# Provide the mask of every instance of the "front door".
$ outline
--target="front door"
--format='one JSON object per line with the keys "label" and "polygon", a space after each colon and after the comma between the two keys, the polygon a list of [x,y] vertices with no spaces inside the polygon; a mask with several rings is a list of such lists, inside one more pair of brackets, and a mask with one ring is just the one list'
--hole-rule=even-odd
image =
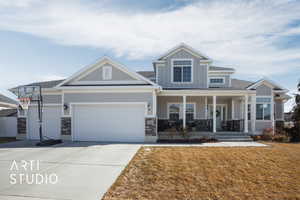
{"label": "front door", "polygon": [[[216,126],[217,130],[221,130],[222,128],[222,120],[226,120],[226,106],[224,105],[216,105]],[[213,119],[213,105],[209,105],[208,110],[210,120],[211,119]]]}

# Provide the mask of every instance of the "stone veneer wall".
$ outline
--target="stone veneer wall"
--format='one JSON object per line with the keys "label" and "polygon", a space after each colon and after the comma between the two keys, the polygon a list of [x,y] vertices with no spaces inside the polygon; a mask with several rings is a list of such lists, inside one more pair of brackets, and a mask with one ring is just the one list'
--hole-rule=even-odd
{"label": "stone veneer wall", "polygon": [[71,117],[62,117],[61,120],[61,135],[71,135]]}
{"label": "stone veneer wall", "polygon": [[157,136],[157,122],[156,118],[145,118],[145,135],[148,136]]}
{"label": "stone veneer wall", "polygon": [[26,126],[27,126],[26,122],[27,118],[23,117],[21,117],[17,119],[17,130],[18,134],[26,134]]}

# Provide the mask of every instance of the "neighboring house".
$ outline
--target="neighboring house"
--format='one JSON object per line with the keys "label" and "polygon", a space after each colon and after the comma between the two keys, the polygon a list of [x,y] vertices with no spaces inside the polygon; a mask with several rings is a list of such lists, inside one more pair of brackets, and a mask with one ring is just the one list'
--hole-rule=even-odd
{"label": "neighboring house", "polygon": [[[290,98],[286,95],[287,90],[272,81],[264,79],[254,82],[235,79],[230,77],[235,73],[235,69],[214,66],[211,59],[203,54],[184,44],[180,44],[153,62],[154,71],[136,73],[106,56],[94,64],[86,67],[64,80],[35,83],[30,85],[42,85],[44,104],[43,118],[44,122],[44,136],[51,138],[61,138],[76,141],[104,141],[133,142],[156,141],[158,136],[178,131],[181,126],[189,131],[199,135],[203,133],[233,132],[255,134],[260,134],[263,129],[275,127],[275,123],[284,120],[284,102]],[[19,112],[18,125],[19,134],[23,134],[29,139],[38,139],[37,106],[33,102],[25,112]],[[16,93],[16,88],[10,90]]]}
{"label": "neighboring house", "polygon": [[1,94],[0,95],[0,110],[5,109],[17,108],[18,104],[18,102]]}

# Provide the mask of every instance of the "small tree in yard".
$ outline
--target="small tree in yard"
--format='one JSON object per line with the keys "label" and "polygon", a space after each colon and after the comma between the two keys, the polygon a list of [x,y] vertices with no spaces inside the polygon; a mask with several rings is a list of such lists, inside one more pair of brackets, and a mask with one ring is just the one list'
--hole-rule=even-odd
{"label": "small tree in yard", "polygon": [[300,142],[300,93],[300,80],[297,86],[298,90],[298,92],[295,96],[295,102],[296,104],[293,109],[292,119],[294,123],[294,127],[290,130],[291,142]]}

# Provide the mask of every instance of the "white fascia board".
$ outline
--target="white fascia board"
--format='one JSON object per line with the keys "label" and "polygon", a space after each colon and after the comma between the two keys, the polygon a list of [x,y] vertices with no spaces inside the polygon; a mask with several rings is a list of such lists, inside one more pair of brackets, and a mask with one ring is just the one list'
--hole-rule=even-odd
{"label": "white fascia board", "polygon": [[242,96],[247,94],[251,95],[252,94],[256,94],[256,91],[242,90],[202,90],[162,90],[159,94],[158,92],[158,96],[178,96],[185,95],[190,96],[188,95],[195,96],[214,96],[212,95],[221,96]]}
{"label": "white fascia board", "polygon": [[207,56],[184,43],[182,43],[174,47],[158,58],[158,60],[160,60],[165,58],[171,55],[179,50],[184,49],[191,53],[192,54],[197,57],[202,58],[204,57],[208,62],[212,62],[212,59],[211,59]]}
{"label": "white fascia board", "polygon": [[101,87],[103,88],[95,87],[84,87],[86,88],[78,87],[64,87],[63,89],[63,93],[122,93],[137,92],[141,93],[146,92],[155,92],[160,91],[159,88],[149,87]]}
{"label": "white fascia board", "polygon": [[4,102],[0,102],[0,107],[12,107],[15,108],[19,106],[16,104],[12,104]]}
{"label": "white fascia board", "polygon": [[109,89],[149,89],[147,88],[152,89],[158,89],[161,87],[159,86],[151,86],[153,85],[145,86],[138,86],[134,85],[136,86],[64,86],[60,87],[60,89],[65,90],[80,89],[78,90],[94,89],[98,89],[102,90]]}
{"label": "white fascia board", "polygon": [[231,74],[235,73],[235,70],[219,70],[221,71],[217,70],[209,70],[208,73],[211,74],[225,74],[223,75]]}

